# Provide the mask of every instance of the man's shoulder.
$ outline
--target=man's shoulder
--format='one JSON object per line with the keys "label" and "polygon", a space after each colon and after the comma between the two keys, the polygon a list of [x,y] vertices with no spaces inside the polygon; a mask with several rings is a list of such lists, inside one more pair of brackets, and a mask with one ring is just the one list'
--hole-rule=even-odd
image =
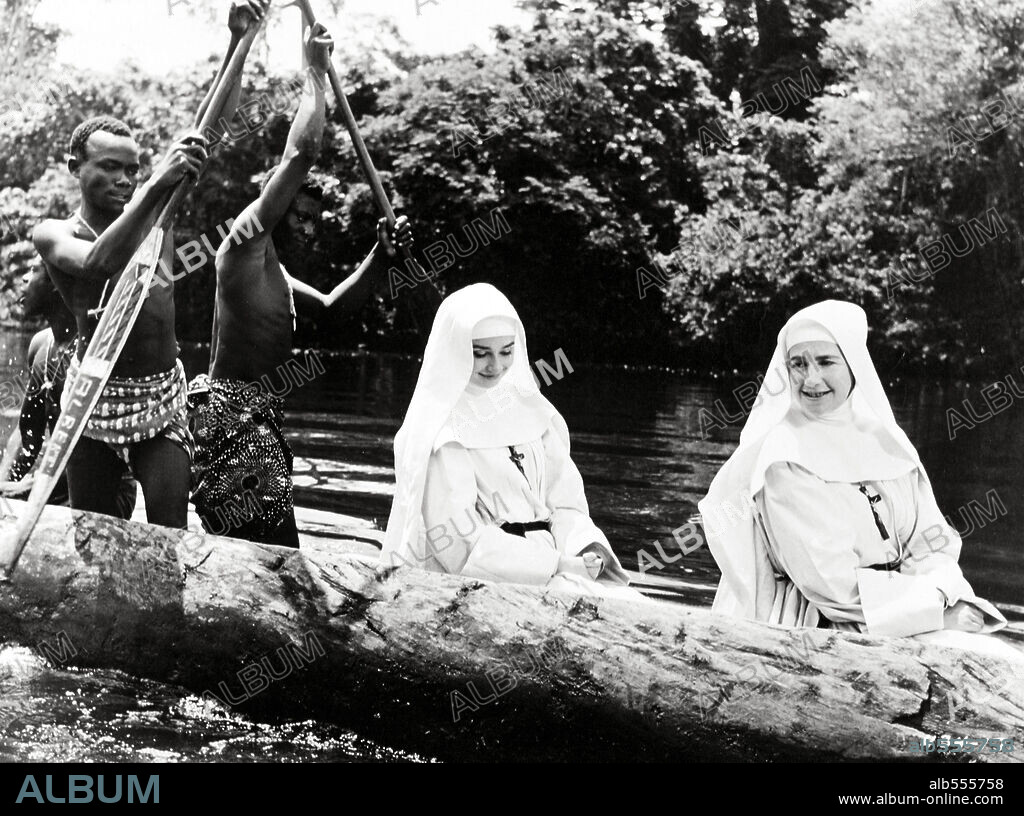
{"label": "man's shoulder", "polygon": [[[251,245],[266,245],[270,238],[270,231],[264,227],[256,213],[261,200],[257,198],[246,206],[238,215],[227,222],[229,227],[227,236],[223,238],[218,253],[228,251],[243,250]],[[218,226],[218,232],[223,235]]]}
{"label": "man's shoulder", "polygon": [[45,329],[38,332],[31,338],[28,350],[27,355],[31,363],[35,364],[37,356],[44,351],[49,342],[52,338],[52,331],[49,329]]}
{"label": "man's shoulder", "polygon": [[75,229],[75,223],[73,219],[64,219],[48,218],[39,222],[34,229],[32,239],[35,244],[40,240],[45,240],[60,236],[73,236]]}
{"label": "man's shoulder", "polygon": [[53,336],[53,331],[49,328],[45,328],[34,333],[30,341],[29,349],[31,349],[45,343],[49,342]]}

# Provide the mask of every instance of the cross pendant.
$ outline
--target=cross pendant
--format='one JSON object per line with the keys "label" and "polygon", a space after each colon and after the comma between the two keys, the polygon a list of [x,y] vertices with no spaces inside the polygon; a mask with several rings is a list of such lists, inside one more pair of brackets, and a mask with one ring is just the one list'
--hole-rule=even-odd
{"label": "cross pendant", "polygon": [[524,454],[517,452],[514,446],[509,446],[510,454],[509,458],[525,478],[526,476],[525,471],[521,463],[525,456]]}

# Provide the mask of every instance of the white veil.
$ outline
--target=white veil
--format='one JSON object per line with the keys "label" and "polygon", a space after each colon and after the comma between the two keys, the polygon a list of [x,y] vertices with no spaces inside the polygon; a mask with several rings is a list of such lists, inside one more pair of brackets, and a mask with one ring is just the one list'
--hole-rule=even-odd
{"label": "white veil", "polygon": [[[524,328],[514,307],[500,291],[489,284],[472,284],[449,295],[438,308],[426,347],[419,376],[403,425],[394,439],[396,489],[381,556],[382,562],[390,566],[408,564],[434,570],[433,559],[428,550],[422,516],[423,495],[430,453],[449,441],[456,441],[468,447],[492,447],[517,444],[540,437],[558,412],[541,393],[530,370]],[[467,389],[473,370],[472,335],[477,322],[494,316],[509,319],[516,325],[514,361],[500,382],[489,390]]]}
{"label": "white veil", "polygon": [[[867,322],[864,310],[852,303],[830,300],[809,306],[793,315],[779,334],[775,352],[741,436],[739,446],[713,480],[706,497],[698,503],[708,545],[723,575],[713,605],[714,612],[755,619],[758,611],[775,593],[774,571],[756,534],[753,498],[764,485],[764,475],[771,463],[783,461],[796,463],[828,481],[855,482],[895,478],[922,466],[917,451],[898,425],[867,349]],[[795,408],[786,366],[787,334],[797,324],[816,323],[834,336],[854,376],[854,387],[837,418],[811,419]]]}

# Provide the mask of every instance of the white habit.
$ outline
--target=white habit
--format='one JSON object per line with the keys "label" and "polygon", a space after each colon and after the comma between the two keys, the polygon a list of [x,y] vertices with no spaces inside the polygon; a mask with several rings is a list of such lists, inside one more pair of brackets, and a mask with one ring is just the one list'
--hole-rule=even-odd
{"label": "white habit", "polygon": [[[1005,618],[987,601],[977,598],[958,567],[961,539],[941,515],[917,451],[897,424],[866,347],[867,325],[863,310],[851,303],[826,301],[797,312],[780,332],[777,348],[740,439],[740,445],[713,480],[709,493],[699,504],[708,544],[723,574],[713,607],[716,612],[789,626],[830,626],[898,637],[942,630],[944,603],[968,602],[984,613],[987,633],[1006,626]],[[815,416],[803,412],[785,369],[787,350],[818,331],[834,338],[851,370],[854,385],[846,401],[831,413]]]}
{"label": "white habit", "polygon": [[[434,322],[410,408],[396,440],[396,492],[381,558],[386,565],[412,564],[425,569],[490,580],[547,586],[585,594],[618,595],[640,601],[644,597],[627,587],[628,579],[606,538],[590,518],[582,479],[570,457],[568,432],[561,415],[539,391],[528,365],[525,333],[513,306],[498,290],[488,284],[476,284],[453,293],[442,303]],[[472,385],[474,327],[486,318],[502,319],[516,338],[513,363],[496,385],[486,389]],[[576,557],[587,551],[601,555],[605,567],[597,581],[558,571],[559,556]],[[526,530],[523,535],[501,529],[503,524],[521,525],[548,521],[551,530]]]}

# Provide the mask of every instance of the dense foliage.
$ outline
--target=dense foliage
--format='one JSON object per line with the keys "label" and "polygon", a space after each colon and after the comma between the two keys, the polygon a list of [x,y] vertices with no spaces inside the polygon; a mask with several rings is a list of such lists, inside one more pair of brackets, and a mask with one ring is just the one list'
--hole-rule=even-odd
{"label": "dense foliage", "polygon": [[[413,217],[422,261],[445,292],[474,281],[491,281],[510,294],[527,323],[536,357],[562,346],[570,359],[687,364],[704,370],[757,369],[789,312],[823,297],[847,297],[868,309],[877,353],[910,369],[981,373],[1009,366],[1020,342],[1021,205],[1022,31],[1024,16],[1015,0],[944,0],[899,4],[837,0],[705,0],[693,2],[523,0],[535,19],[525,30],[496,28],[495,48],[426,59],[380,44],[373,59],[336,58],[360,126],[397,207]],[[51,64],[57,33],[23,24],[17,52],[31,75],[56,77],[32,104],[19,104],[0,116],[0,261],[3,287],[0,317],[11,315],[19,278],[34,259],[27,236],[40,217],[67,214],[77,201],[62,162],[70,132],[84,116],[107,112],[128,120],[151,157],[189,121],[215,69],[214,59],[178,76],[151,77],[129,66],[116,78],[88,76]],[[175,231],[179,245],[215,230],[256,195],[256,177],[277,159],[296,99],[288,77],[268,76],[255,58],[247,71],[245,99],[260,100],[268,121],[214,157]],[[372,244],[376,213],[343,125],[331,117],[319,169],[332,178],[325,221],[308,268],[294,272],[324,289],[352,270]],[[300,322],[300,343],[419,351],[432,300],[395,270],[357,320],[338,321],[327,315]],[[212,264],[178,283],[179,331],[184,340],[208,340],[212,304]],[[23,73],[0,80],[5,100],[35,86]],[[9,12],[32,2],[4,0]]]}
{"label": "dense foliage", "polygon": [[713,356],[753,367],[787,313],[823,297],[838,296],[856,301],[867,309],[878,354],[906,370],[926,367],[962,374],[998,373],[1013,365],[1021,338],[1021,181],[1020,130],[1023,111],[1021,36],[1024,12],[1013,0],[936,0],[923,4],[867,3],[828,25],[821,63],[839,79],[823,88],[804,123],[749,117],[733,145],[715,144],[701,171],[709,207],[683,219],[683,238],[739,222],[754,226],[739,240],[692,263],[677,257],[668,260],[673,275],[668,299],[684,344],[691,341]]}

